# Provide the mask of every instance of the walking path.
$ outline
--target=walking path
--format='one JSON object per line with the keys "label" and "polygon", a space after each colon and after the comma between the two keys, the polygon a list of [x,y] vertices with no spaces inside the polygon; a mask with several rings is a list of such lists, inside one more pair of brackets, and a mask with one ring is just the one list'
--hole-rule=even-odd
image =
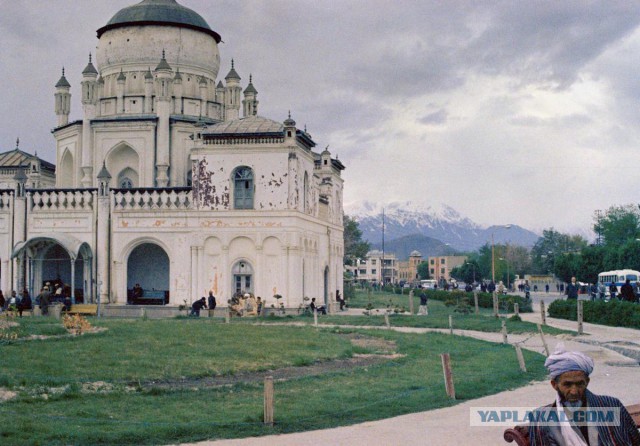
{"label": "walking path", "polygon": [[[465,401],[455,406],[354,425],[323,430],[280,435],[230,440],[207,441],[183,446],[255,446],[334,445],[338,446],[411,445],[447,446],[452,445],[495,445],[506,444],[502,438],[504,427],[470,427],[470,410],[474,407],[528,407],[533,408],[552,402],[554,393],[548,381],[532,383],[524,387],[469,401]],[[584,335],[575,337],[563,336],[555,337],[545,336],[549,347],[552,352],[558,342],[564,342],[566,349],[583,351],[594,359],[596,365],[591,377],[590,390],[597,394],[608,394],[621,399],[624,404],[640,403],[640,330],[610,327],[584,323]],[[525,341],[524,348],[544,353],[541,337],[528,335],[509,335],[509,343]],[[495,342],[502,342],[502,334],[460,330],[454,330],[454,334]],[[547,325],[577,331],[577,322],[547,318]],[[540,313],[521,314],[524,320],[540,323]],[[434,329],[394,328],[403,331],[419,332],[448,330]]]}

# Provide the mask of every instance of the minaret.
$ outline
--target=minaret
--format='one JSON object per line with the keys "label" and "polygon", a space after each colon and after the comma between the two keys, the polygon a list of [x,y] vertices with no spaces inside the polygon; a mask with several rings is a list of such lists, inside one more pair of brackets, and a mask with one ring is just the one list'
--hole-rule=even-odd
{"label": "minaret", "polygon": [[[96,114],[97,92],[97,81],[98,73],[92,62],[91,54],[89,54],[89,60],[88,64],[82,73],[83,79],[81,83],[82,89],[83,119],[82,148],[82,163],[83,177],[81,181],[84,188],[88,188],[92,186],[93,169],[92,165],[93,155],[91,128],[91,120],[95,118]],[[64,172],[63,175],[69,175],[73,178],[72,172]]]}
{"label": "minaret", "polygon": [[69,123],[70,103],[71,98],[70,89],[71,86],[65,77],[65,71],[62,67],[62,75],[61,77],[55,86],[56,90],[55,96],[55,112],[58,118],[58,128]]}
{"label": "minaret", "polygon": [[104,304],[109,302],[109,293],[110,285],[109,278],[110,248],[110,191],[109,184],[112,177],[107,169],[104,160],[103,165],[97,176],[98,186],[98,192],[97,227],[97,243],[96,252],[97,256],[96,261],[97,276],[99,293],[98,295],[99,303]]}
{"label": "minaret", "polygon": [[[18,244],[27,240],[26,187],[27,177],[22,166],[19,166],[14,177],[16,183],[15,190],[14,216],[13,227],[13,243]],[[25,253],[16,258],[16,266],[13,271],[14,275],[13,280],[15,287],[18,291],[24,288],[25,274]]]}
{"label": "minaret", "polygon": [[257,115],[257,108],[258,104],[257,97],[258,92],[255,88],[252,83],[252,75],[250,75],[249,84],[244,91],[243,110],[244,117],[247,117]]}
{"label": "minaret", "polygon": [[174,107],[174,114],[183,114],[182,109],[182,101],[183,93],[182,76],[178,67],[173,82],[173,87],[175,100]]}
{"label": "minaret", "polygon": [[163,49],[162,58],[155,71],[157,80],[156,97],[156,113],[158,117],[158,123],[156,141],[157,141],[156,160],[156,187],[167,187],[169,183],[168,172],[169,167],[170,141],[170,125],[169,121],[171,112],[172,86],[173,71],[171,67],[165,59],[165,52]]}
{"label": "minaret", "polygon": [[144,113],[146,114],[153,114],[153,85],[154,79],[149,66],[148,71],[144,74],[144,88],[145,92]]}
{"label": "minaret", "polygon": [[116,114],[120,114],[124,113],[124,97],[125,89],[126,77],[122,69],[121,70],[117,78],[116,95],[117,93],[116,104]]}
{"label": "minaret", "polygon": [[200,110],[200,116],[208,116],[207,110],[208,96],[208,83],[205,77],[201,76],[199,82],[199,87],[201,103]]}
{"label": "minaret", "polygon": [[240,105],[242,89],[239,83],[241,79],[234,67],[234,62],[232,59],[232,66],[230,71],[225,78],[226,82],[225,95],[225,121],[233,120],[239,118]]}

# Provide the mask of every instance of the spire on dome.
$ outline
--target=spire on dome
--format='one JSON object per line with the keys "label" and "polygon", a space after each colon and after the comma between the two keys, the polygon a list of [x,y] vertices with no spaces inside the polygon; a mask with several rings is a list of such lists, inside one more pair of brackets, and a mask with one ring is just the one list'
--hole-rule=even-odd
{"label": "spire on dome", "polygon": [[241,80],[241,78],[236,71],[234,67],[234,61],[232,58],[231,63],[231,68],[225,79],[226,80],[228,81],[232,79],[237,80]]}
{"label": "spire on dome", "polygon": [[250,75],[249,84],[245,90],[244,92],[245,94],[250,93],[256,95],[258,92],[255,88],[252,83],[252,75]]}
{"label": "spire on dome", "polygon": [[20,141],[18,136],[16,140],[16,150],[19,150],[19,145]]}
{"label": "spire on dome", "polygon": [[160,62],[156,68],[156,71],[165,70],[172,71],[171,67],[168,63],[165,56],[165,49],[163,49],[162,52],[162,57]]}
{"label": "spire on dome", "polygon": [[85,68],[82,73],[84,75],[96,75],[99,73],[98,72],[95,67],[92,63],[92,55],[93,54],[89,53],[89,60],[88,64]]}
{"label": "spire on dome", "polygon": [[62,71],[62,75],[61,77],[55,86],[57,88],[70,88],[71,86],[67,80],[65,76],[65,70],[63,66]]}
{"label": "spire on dome", "polygon": [[288,127],[295,127],[296,123],[295,120],[293,120],[291,116],[291,112],[289,110],[288,117],[284,122],[284,125]]}
{"label": "spire on dome", "polygon": [[123,70],[121,67],[121,71],[117,79],[117,81],[126,81],[126,77],[123,72]]}

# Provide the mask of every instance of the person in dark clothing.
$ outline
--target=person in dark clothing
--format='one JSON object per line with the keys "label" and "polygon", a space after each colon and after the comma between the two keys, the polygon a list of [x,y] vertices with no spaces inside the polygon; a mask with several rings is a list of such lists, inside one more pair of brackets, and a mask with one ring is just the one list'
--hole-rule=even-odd
{"label": "person in dark clothing", "polygon": [[206,300],[203,296],[202,298],[194,302],[192,305],[190,316],[198,317],[200,316],[200,312],[203,308],[207,308]]}
{"label": "person in dark clothing", "polygon": [[22,298],[19,303],[18,308],[19,316],[22,317],[23,310],[24,311],[31,311],[33,307],[32,301],[29,294],[27,290],[25,290],[24,289]]}
{"label": "person in dark clothing", "polygon": [[5,309],[6,301],[3,294],[1,290],[0,291],[0,312],[4,310]]}
{"label": "person in dark clothing", "polygon": [[578,286],[576,282],[576,278],[572,276],[571,281],[571,283],[567,285],[566,290],[567,299],[578,299]]}
{"label": "person in dark clothing", "polygon": [[612,282],[609,287],[610,295],[610,300],[614,300],[615,299],[618,292],[617,286],[616,286],[615,282]]}
{"label": "person in dark clothing", "polygon": [[339,290],[336,290],[336,300],[339,304],[340,306],[340,310],[342,311],[344,310],[345,302],[344,298],[342,298]]}
{"label": "person in dark clothing", "polygon": [[210,291],[208,297],[208,302],[209,310],[212,311],[216,309],[217,304],[215,296],[214,296],[212,291]]}
{"label": "person in dark clothing", "polygon": [[418,313],[418,315],[428,315],[428,305],[427,307],[428,299],[426,294],[423,290],[419,296],[420,298],[420,305]]}
{"label": "person in dark clothing", "polygon": [[320,306],[318,307],[315,302],[316,300],[316,298],[312,298],[310,305],[310,308],[312,312],[316,311],[325,315],[328,313],[326,313],[326,309],[324,306]]}
{"label": "person in dark clothing", "polygon": [[634,288],[631,284],[629,279],[628,278],[622,286],[620,292],[620,296],[621,300],[627,301],[630,302],[635,302],[636,297],[635,296]]}
{"label": "person in dark clothing", "polygon": [[39,302],[42,316],[47,316],[48,314],[48,309],[50,302],[50,297],[51,295],[49,290],[47,286],[45,286],[41,291],[41,293],[39,297]]}

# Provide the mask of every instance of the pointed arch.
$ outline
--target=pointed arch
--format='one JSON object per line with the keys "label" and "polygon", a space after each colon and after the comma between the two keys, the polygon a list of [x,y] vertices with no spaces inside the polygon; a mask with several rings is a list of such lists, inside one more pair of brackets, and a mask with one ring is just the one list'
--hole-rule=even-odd
{"label": "pointed arch", "polygon": [[116,188],[121,188],[121,182],[128,178],[132,187],[140,187],[141,183],[138,172],[141,172],[140,163],[140,157],[137,151],[130,145],[123,141],[112,148],[105,157],[106,165],[109,171],[118,173]]}
{"label": "pointed arch", "polygon": [[75,186],[75,173],[73,156],[67,147],[64,152],[60,160],[60,165],[56,172],[56,176],[58,179],[58,187],[63,188],[71,188]]}

